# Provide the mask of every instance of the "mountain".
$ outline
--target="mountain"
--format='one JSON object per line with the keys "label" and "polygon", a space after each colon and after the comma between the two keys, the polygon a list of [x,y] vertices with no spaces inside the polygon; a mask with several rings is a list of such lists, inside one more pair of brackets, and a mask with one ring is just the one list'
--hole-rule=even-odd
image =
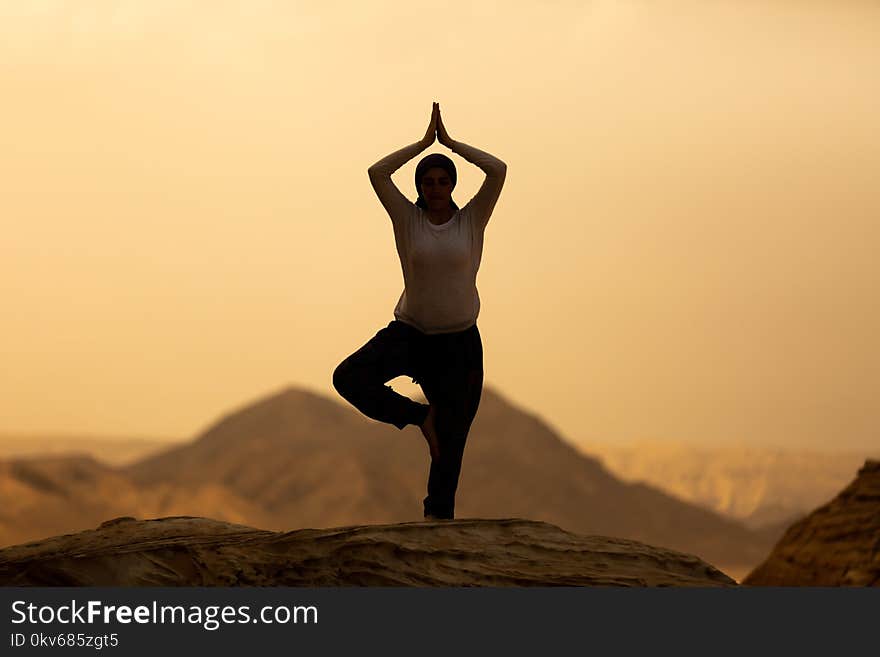
{"label": "mountain", "polygon": [[[269,528],[283,530],[293,527],[326,527],[355,524],[404,522],[420,518],[429,464],[426,445],[417,427],[400,430],[368,419],[345,404],[293,386],[226,414],[188,444],[176,446],[118,471],[140,487],[216,484],[271,514]],[[750,568],[767,554],[773,542],[730,519],[678,499],[650,485],[624,483],[607,471],[598,460],[578,452],[538,417],[514,406],[487,385],[467,443],[457,498],[456,517],[519,517],[548,522],[574,532],[625,538],[695,554],[720,567]]]}
{"label": "mountain", "polygon": [[[781,525],[786,527],[818,505],[830,499],[851,480],[852,474],[872,454],[859,451],[823,451],[779,448],[744,445],[709,447],[674,441],[639,440],[624,445],[590,442],[581,450],[598,457],[616,475],[629,482],[641,481],[660,487],[682,499],[739,520],[751,528],[768,530]],[[874,454],[880,458],[880,448]]]}
{"label": "mountain", "polygon": [[790,527],[776,545],[768,558],[743,580],[744,584],[756,586],[880,586],[880,461],[867,460],[853,481],[833,499]]}
{"label": "mountain", "polygon": [[273,532],[197,517],[178,517],[149,520],[122,517],[106,522],[96,529],[0,550],[0,586],[420,586],[736,586],[734,581],[697,557],[632,541],[596,536],[580,536],[545,523],[516,519],[470,519]]}
{"label": "mountain", "polygon": [[[399,523],[420,519],[429,466],[427,448],[417,426],[402,430],[368,419],[343,402],[294,386],[230,410],[187,443],[179,443],[129,465],[113,467],[84,456],[0,460],[0,546],[80,530],[117,516],[154,517],[172,515],[208,516],[220,521],[257,526],[274,531],[354,525]],[[623,483],[594,458],[580,453],[538,417],[513,405],[487,385],[468,440],[457,498],[457,518],[515,517],[547,522],[577,533],[628,539],[696,555],[732,574],[749,571],[766,556],[777,536],[749,530],[741,524],[643,483]]]}
{"label": "mountain", "polygon": [[207,515],[232,522],[268,520],[267,515],[259,507],[216,484],[189,485],[164,483],[148,487],[138,486],[116,469],[87,456],[74,455],[0,460],[0,545],[8,545],[81,530],[116,516],[135,514],[148,517],[192,512],[197,509]]}
{"label": "mountain", "polygon": [[115,465],[127,464],[154,452],[167,448],[174,441],[124,436],[110,438],[89,436],[38,434],[27,435],[13,434],[0,434],[0,459],[7,459],[52,456],[69,456],[75,454],[82,456],[91,456],[106,464]]}

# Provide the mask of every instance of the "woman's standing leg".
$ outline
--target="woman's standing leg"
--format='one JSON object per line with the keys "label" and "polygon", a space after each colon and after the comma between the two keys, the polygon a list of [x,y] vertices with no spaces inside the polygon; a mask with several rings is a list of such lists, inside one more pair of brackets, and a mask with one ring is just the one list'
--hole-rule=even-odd
{"label": "woman's standing leg", "polygon": [[422,425],[427,414],[428,405],[419,403],[394,391],[386,382],[401,375],[414,376],[417,369],[418,342],[423,334],[416,329],[398,320],[394,320],[380,330],[363,346],[340,363],[333,373],[333,384],[341,396],[370,418],[396,426],[401,430],[409,424]]}
{"label": "woman's standing leg", "polygon": [[421,382],[426,397],[431,404],[436,406],[436,426],[440,447],[440,458],[432,460],[428,483],[428,494],[423,501],[425,515],[449,519],[454,518],[456,492],[460,475],[464,450],[470,427],[479,407],[483,381],[483,359],[481,337],[475,325],[463,332],[429,336],[425,351],[428,366]]}

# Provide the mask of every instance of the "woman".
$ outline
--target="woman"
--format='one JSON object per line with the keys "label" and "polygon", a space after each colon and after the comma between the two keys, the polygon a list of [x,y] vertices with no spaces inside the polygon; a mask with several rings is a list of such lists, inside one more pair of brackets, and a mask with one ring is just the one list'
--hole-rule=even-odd
{"label": "woman", "polygon": [[[490,154],[450,138],[441,120],[439,104],[434,102],[427,134],[419,141],[386,156],[368,169],[371,184],[391,219],[405,285],[394,311],[394,319],[334,370],[333,383],[339,394],[368,417],[405,429],[409,423],[420,427],[432,457],[426,497],[423,501],[425,519],[454,519],[455,497],[466,439],[479,405],[483,379],[482,341],[476,323],[481,304],[475,282],[482,252],[484,230],[501,191],[506,175],[506,164]],[[457,178],[453,161],[440,153],[428,155],[418,163],[415,178],[418,200],[412,204],[393,184],[390,175],[436,140],[479,168],[487,175],[477,194],[460,210],[451,197]],[[420,385],[429,404],[421,404],[395,392],[386,382],[404,374]]]}

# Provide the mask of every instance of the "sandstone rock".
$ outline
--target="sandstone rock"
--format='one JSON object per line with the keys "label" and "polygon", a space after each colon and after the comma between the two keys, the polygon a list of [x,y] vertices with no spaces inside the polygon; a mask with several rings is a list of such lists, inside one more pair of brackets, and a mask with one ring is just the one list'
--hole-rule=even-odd
{"label": "sandstone rock", "polygon": [[698,557],[630,540],[572,534],[548,523],[519,519],[459,519],[274,532],[200,517],[178,516],[143,521],[125,517],[106,521],[99,528],[0,549],[0,586],[548,586],[735,586],[736,582]]}
{"label": "sandstone rock", "polygon": [[774,548],[769,557],[743,580],[742,584],[772,586],[880,586],[880,461],[867,460],[855,480],[833,499],[790,527]]}

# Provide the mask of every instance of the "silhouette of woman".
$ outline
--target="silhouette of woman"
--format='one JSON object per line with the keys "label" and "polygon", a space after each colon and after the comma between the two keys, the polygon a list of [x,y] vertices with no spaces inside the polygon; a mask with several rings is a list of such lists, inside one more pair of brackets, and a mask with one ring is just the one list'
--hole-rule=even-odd
{"label": "silhouette of woman", "polygon": [[[475,281],[481,260],[484,232],[506,177],[506,164],[490,154],[450,138],[441,120],[439,104],[434,102],[427,132],[421,140],[385,156],[367,170],[372,186],[391,219],[405,285],[394,311],[394,319],[335,368],[332,381],[339,394],[366,416],[404,429],[409,423],[419,427],[429,447],[431,464],[423,512],[426,519],[453,519],[456,493],[467,434],[478,409],[483,383],[483,354],[481,338],[476,322],[481,305]],[[441,153],[429,154],[418,163],[415,175],[417,202],[411,203],[393,184],[390,175],[436,140],[485,172],[486,177],[476,195],[460,210],[451,197],[457,178],[453,161]],[[420,385],[429,404],[421,404],[395,392],[386,382],[404,374]]]}

